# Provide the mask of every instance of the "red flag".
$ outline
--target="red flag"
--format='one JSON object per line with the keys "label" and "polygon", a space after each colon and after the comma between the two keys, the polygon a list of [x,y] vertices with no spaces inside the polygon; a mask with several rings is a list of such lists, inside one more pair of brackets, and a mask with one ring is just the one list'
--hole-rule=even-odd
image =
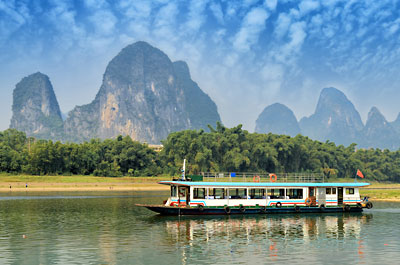
{"label": "red flag", "polygon": [[364,178],[364,176],[360,170],[358,168],[357,172],[357,176],[361,177],[359,178]]}

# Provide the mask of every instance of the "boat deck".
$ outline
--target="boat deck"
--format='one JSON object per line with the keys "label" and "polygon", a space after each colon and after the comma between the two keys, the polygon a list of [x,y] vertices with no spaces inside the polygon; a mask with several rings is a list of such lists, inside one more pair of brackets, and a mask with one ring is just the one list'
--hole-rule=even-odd
{"label": "boat deck", "polygon": [[138,204],[137,206],[145,207],[149,209],[162,215],[218,215],[255,214],[284,214],[291,213],[295,214],[302,213],[326,213],[349,212],[363,212],[363,207],[335,206],[322,207],[314,206],[304,206],[292,207],[288,206],[276,207],[251,206],[247,207],[240,206],[230,207],[213,206],[201,207],[184,207],[157,205],[146,205]]}

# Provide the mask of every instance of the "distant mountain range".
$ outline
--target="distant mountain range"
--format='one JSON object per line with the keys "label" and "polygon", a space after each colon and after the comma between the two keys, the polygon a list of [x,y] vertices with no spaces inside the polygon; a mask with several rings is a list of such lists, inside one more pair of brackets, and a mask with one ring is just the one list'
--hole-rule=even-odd
{"label": "distant mountain range", "polygon": [[75,107],[63,122],[60,109],[51,84],[48,77],[41,73],[36,73],[24,78],[17,84],[13,94],[13,114],[10,127],[26,132],[28,136],[58,140],[79,142],[89,140],[93,138],[108,138],[120,135],[129,135],[132,139],[150,143],[158,143],[172,132],[187,129],[207,129],[207,124],[216,124],[220,119],[216,104],[199,87],[191,78],[187,64],[182,61],[172,62],[165,53],[145,42],[138,42],[124,48],[107,66],[100,89],[93,101],[86,105]]}
{"label": "distant mountain range", "polygon": [[278,103],[268,106],[264,110],[259,116],[256,122],[255,131],[261,133],[267,133],[269,132],[294,136],[300,133],[313,139],[321,141],[330,141],[347,146],[353,143],[357,143],[360,148],[376,148],[396,150],[400,148],[400,114],[394,122],[388,122],[375,106],[370,110],[366,124],[364,125],[358,112],[351,101],[346,97],[344,93],[335,88],[331,87],[322,89],[315,112],[309,117],[304,117],[298,122],[290,109],[284,105]]}
{"label": "distant mountain range", "polygon": [[[26,132],[28,136],[33,136],[38,138],[77,142],[87,141],[93,138],[109,138],[127,134],[134,140],[151,143],[158,143],[172,132],[187,129],[207,129],[208,124],[215,125],[220,119],[216,104],[199,87],[191,78],[188,66],[184,61],[172,62],[165,53],[145,42],[137,42],[122,49],[120,53],[110,61],[105,71],[102,84],[94,100],[87,105],[77,106],[65,117],[61,112],[49,77],[41,73],[36,73],[23,78],[16,86],[13,93],[12,117],[10,127]],[[376,107],[371,108],[365,126],[358,112],[344,93],[333,87],[322,89],[315,113],[298,121],[293,112],[285,105],[276,103],[266,107],[257,119],[255,131],[261,133],[273,133],[294,136],[300,133],[316,140],[325,141],[329,140],[338,144],[349,145],[356,142],[360,148],[387,148],[392,150],[400,148],[400,113],[395,121],[389,123]]]}

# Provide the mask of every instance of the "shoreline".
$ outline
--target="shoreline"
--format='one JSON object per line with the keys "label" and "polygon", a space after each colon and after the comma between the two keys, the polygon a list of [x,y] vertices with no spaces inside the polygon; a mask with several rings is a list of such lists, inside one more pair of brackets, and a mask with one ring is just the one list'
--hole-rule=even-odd
{"label": "shoreline", "polygon": [[28,187],[25,187],[27,183],[19,182],[12,183],[0,183],[0,192],[8,192],[6,193],[15,192],[40,192],[63,191],[168,191],[169,187],[164,185],[160,185],[156,183],[28,183]]}
{"label": "shoreline", "polygon": [[[170,179],[170,177],[136,177],[110,178],[87,176],[42,176],[10,176],[0,175],[0,193],[12,194],[12,192],[20,193],[23,192],[85,192],[110,192],[153,191],[168,192],[170,188],[166,185],[159,185],[158,181]],[[368,196],[372,202],[374,201],[400,202],[400,183],[389,184],[374,183],[370,186],[360,190],[360,197]]]}

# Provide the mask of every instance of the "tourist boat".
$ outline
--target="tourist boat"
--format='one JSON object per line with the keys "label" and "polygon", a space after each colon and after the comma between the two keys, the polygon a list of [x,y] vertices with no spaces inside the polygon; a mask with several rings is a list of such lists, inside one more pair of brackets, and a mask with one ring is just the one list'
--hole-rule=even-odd
{"label": "tourist boat", "polygon": [[245,178],[233,173],[227,174],[211,174],[214,181],[204,181],[205,173],[199,178],[182,178],[169,181],[162,181],[158,184],[170,185],[170,197],[161,205],[141,205],[155,212],[165,215],[217,215],[250,214],[297,213],[322,213],[345,212],[362,212],[364,207],[369,209],[374,207],[367,197],[360,199],[359,188],[371,185],[367,183],[354,182],[342,183],[332,183],[310,176],[303,176],[297,175],[290,177],[284,175],[281,179],[275,174],[252,174],[246,173]]}

